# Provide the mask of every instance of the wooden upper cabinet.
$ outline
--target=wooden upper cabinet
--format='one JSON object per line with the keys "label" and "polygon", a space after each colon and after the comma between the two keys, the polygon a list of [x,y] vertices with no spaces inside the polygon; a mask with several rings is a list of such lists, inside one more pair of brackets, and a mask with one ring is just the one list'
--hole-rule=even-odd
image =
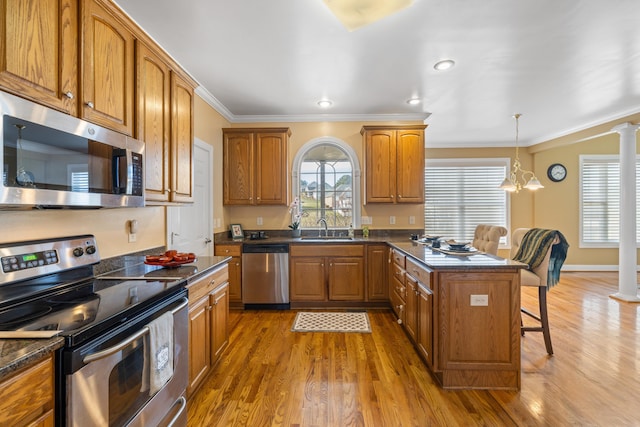
{"label": "wooden upper cabinet", "polygon": [[194,88],[184,79],[176,73],[172,71],[171,76],[171,141],[170,145],[171,155],[170,165],[171,171],[171,190],[170,201],[179,202],[193,202],[193,183],[194,179],[193,162],[194,139],[193,122]]}
{"label": "wooden upper cabinet", "polygon": [[81,1],[82,9],[82,91],[80,116],[89,121],[129,135],[133,135],[134,99],[134,36],[131,30],[119,20],[98,0]]}
{"label": "wooden upper cabinet", "polygon": [[254,129],[228,128],[223,130],[223,142],[224,176],[223,180],[224,204],[229,205],[286,205],[288,189],[287,169],[289,128],[266,128]]}
{"label": "wooden upper cabinet", "polygon": [[424,203],[424,130],[427,125],[389,127],[385,126],[364,126],[361,131],[364,138],[365,150],[366,186],[366,203]]}
{"label": "wooden upper cabinet", "polygon": [[169,68],[159,55],[143,43],[137,42],[136,49],[137,57],[136,61],[137,77],[137,104],[136,109],[137,139],[145,142],[145,200],[150,201],[169,201],[170,155],[170,90],[171,78]]}
{"label": "wooden upper cabinet", "polygon": [[77,37],[78,33],[78,17],[77,2],[73,0],[0,0],[0,80],[0,88],[7,91],[72,115],[77,115],[77,105],[78,85],[77,81],[78,57]]}

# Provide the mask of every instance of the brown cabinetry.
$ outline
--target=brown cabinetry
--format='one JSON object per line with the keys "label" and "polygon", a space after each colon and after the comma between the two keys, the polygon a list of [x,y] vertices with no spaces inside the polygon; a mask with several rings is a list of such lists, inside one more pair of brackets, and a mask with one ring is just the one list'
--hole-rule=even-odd
{"label": "brown cabinetry", "polygon": [[105,6],[106,2],[99,0],[81,1],[81,74],[82,75],[80,117],[89,121],[129,135],[133,135],[134,111],[134,33],[110,11],[114,6]]}
{"label": "brown cabinetry", "polygon": [[405,255],[395,249],[389,249],[389,290],[391,306],[398,319],[399,323],[404,323],[406,320],[406,300],[405,267]]}
{"label": "brown cabinetry", "polygon": [[364,245],[290,245],[290,298],[291,302],[357,301],[361,302],[365,300],[364,271]]}
{"label": "brown cabinetry", "polygon": [[137,56],[136,60],[137,78],[137,103],[136,110],[137,138],[145,142],[145,200],[152,202],[193,202],[193,83],[172,70],[164,54],[151,48],[145,42],[137,41]]}
{"label": "brown cabinetry", "polygon": [[225,128],[223,132],[223,201],[225,205],[287,205],[288,188],[287,169],[289,128]]}
{"label": "brown cabinetry", "polygon": [[189,293],[189,380],[187,394],[192,395],[209,373],[211,369],[219,359],[222,352],[228,344],[228,268],[226,264],[187,286]]}
{"label": "brown cabinetry", "polygon": [[2,0],[0,4],[0,20],[0,87],[6,91],[73,115],[77,115],[78,79],[78,15],[77,0]]}
{"label": "brown cabinetry", "polygon": [[241,256],[242,248],[241,244],[215,244],[215,255],[222,256],[230,256],[232,257],[228,264],[229,270],[229,299],[230,307],[243,307],[242,300],[242,258]]}
{"label": "brown cabinetry", "polygon": [[431,280],[431,271],[422,265],[407,257],[406,264],[407,301],[407,318],[405,324],[405,329],[413,341],[419,353],[428,364],[429,366],[433,366],[433,296]]}
{"label": "brown cabinetry", "polygon": [[389,301],[387,273],[388,259],[388,246],[385,244],[367,244],[366,267],[367,301]]}
{"label": "brown cabinetry", "polygon": [[364,126],[361,131],[365,143],[366,197],[366,203],[424,203],[424,131],[426,125],[390,127],[384,126]]}
{"label": "brown cabinetry", "polygon": [[193,121],[194,89],[186,80],[176,73],[172,71],[171,86],[171,121],[170,164],[171,176],[170,201],[177,202],[193,202],[193,181],[194,177],[193,164],[193,149],[194,145],[193,128]]}
{"label": "brown cabinetry", "polygon": [[54,373],[53,354],[44,359],[22,370],[0,383],[0,390],[2,390],[2,399],[0,399],[0,425],[13,426],[31,426],[52,427],[54,423]]}

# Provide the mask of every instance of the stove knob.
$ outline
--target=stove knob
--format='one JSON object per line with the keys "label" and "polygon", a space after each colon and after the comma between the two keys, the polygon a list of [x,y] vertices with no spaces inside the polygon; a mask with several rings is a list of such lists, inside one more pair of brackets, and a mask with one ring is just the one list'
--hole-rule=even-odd
{"label": "stove knob", "polygon": [[95,246],[91,245],[89,246],[87,246],[86,251],[87,254],[91,255],[95,253],[96,251],[96,250]]}
{"label": "stove knob", "polygon": [[84,254],[84,250],[80,247],[78,247],[73,250],[73,254],[75,257],[79,257],[83,255]]}

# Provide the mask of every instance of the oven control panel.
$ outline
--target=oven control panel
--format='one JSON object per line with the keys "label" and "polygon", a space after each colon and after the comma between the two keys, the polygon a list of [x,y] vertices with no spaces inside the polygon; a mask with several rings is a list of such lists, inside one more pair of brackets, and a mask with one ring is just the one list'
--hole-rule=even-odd
{"label": "oven control panel", "polygon": [[95,264],[100,262],[95,235],[81,235],[77,236],[10,243],[0,245],[0,285],[80,267]]}
{"label": "oven control panel", "polygon": [[58,253],[54,250],[46,250],[44,251],[27,253],[11,256],[2,257],[0,260],[2,267],[2,271],[6,273],[8,272],[22,270],[51,264],[55,264],[59,262]]}

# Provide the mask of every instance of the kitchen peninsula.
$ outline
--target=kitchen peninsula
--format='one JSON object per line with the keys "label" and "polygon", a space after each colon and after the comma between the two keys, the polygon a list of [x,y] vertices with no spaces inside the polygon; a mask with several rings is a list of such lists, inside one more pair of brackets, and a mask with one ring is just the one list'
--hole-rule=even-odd
{"label": "kitchen peninsula", "polygon": [[419,352],[443,388],[452,389],[472,388],[520,390],[520,268],[526,268],[525,264],[485,254],[471,254],[450,255],[415,242],[390,242],[390,274],[389,291],[392,307]]}

